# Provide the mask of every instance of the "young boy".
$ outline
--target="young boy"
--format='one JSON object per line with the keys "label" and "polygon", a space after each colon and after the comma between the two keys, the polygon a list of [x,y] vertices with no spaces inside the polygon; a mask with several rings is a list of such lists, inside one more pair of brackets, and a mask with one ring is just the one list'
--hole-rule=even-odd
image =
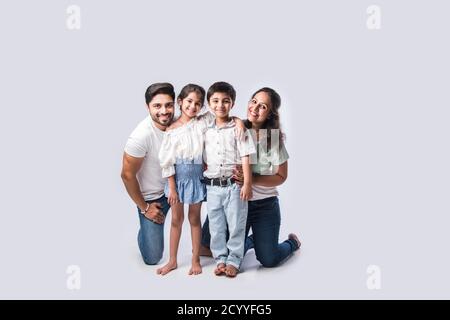
{"label": "young boy", "polygon": [[[216,82],[209,89],[207,93],[207,99],[210,109],[215,114],[216,120],[210,124],[205,134],[204,160],[207,166],[204,176],[204,181],[207,187],[207,208],[211,238],[210,247],[217,266],[213,273],[217,275],[225,274],[229,277],[236,277],[243,259],[248,202],[252,195],[252,175],[249,160],[249,155],[255,153],[255,149],[252,139],[238,139],[235,134],[235,121],[228,115],[234,104],[236,93],[233,87],[225,82]],[[242,164],[244,176],[244,182],[241,188],[231,177],[236,164]],[[230,235],[227,242],[227,230]]]}

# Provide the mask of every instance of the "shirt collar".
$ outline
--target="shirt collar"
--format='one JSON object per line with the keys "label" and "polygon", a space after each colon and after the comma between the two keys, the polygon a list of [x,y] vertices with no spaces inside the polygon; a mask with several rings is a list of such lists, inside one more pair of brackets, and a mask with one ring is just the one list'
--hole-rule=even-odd
{"label": "shirt collar", "polygon": [[235,127],[236,124],[235,123],[234,118],[231,118],[231,120],[227,122],[225,126],[219,128],[216,124],[216,120],[212,121],[210,125],[209,124],[209,128],[224,129],[228,128],[232,128]]}

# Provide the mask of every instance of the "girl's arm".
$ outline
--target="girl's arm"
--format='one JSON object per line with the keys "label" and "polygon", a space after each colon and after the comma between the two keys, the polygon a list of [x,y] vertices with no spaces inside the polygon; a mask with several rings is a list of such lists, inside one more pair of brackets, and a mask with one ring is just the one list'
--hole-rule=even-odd
{"label": "girl's arm", "polygon": [[175,159],[176,161],[175,153],[176,145],[175,141],[172,141],[172,138],[169,132],[166,132],[164,136],[159,155],[160,164],[162,171],[162,178],[168,178],[168,184],[169,188],[168,201],[170,205],[172,205],[178,202],[178,196],[176,187],[175,172]]}
{"label": "girl's arm", "polygon": [[284,183],[287,178],[288,174],[288,163],[286,160],[283,164],[279,165],[277,173],[273,175],[257,175],[253,176],[253,184],[261,186],[270,187],[275,187],[280,185]]}
{"label": "girl's arm", "polygon": [[201,122],[206,127],[211,124],[211,123],[215,121],[215,117],[214,113],[210,111],[207,111],[196,117],[197,121]]}
{"label": "girl's arm", "polygon": [[175,151],[176,147],[174,141],[173,142],[169,132],[166,132],[164,135],[159,154],[159,158],[160,164],[162,171],[162,177],[165,178],[175,175]]}
{"label": "girl's arm", "polygon": [[171,206],[179,202],[176,188],[176,184],[175,175],[171,175],[173,176],[168,177],[168,182],[169,190],[168,201]]}

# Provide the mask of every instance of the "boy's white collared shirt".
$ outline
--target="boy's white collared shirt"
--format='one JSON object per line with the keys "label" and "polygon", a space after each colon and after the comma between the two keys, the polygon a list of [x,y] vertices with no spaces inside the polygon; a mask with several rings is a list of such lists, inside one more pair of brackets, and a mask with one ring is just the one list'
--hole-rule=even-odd
{"label": "boy's white collared shirt", "polygon": [[205,137],[204,160],[207,165],[207,169],[204,173],[204,176],[211,179],[214,178],[228,178],[232,176],[233,172],[237,165],[242,163],[241,158],[257,152],[252,138],[248,133],[245,135],[245,139],[240,139],[236,136],[235,127],[235,122],[232,118],[225,126],[218,128],[215,121],[211,123],[205,133]]}

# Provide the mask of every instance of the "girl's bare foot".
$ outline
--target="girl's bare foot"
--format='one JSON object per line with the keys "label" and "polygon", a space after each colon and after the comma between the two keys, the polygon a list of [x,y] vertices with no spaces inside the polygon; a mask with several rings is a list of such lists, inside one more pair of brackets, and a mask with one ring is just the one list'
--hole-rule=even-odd
{"label": "girl's bare foot", "polygon": [[298,250],[300,248],[301,244],[300,240],[299,239],[296,234],[292,233],[291,232],[288,236],[288,239],[293,240],[297,243],[297,249],[295,250]]}
{"label": "girl's bare foot", "polygon": [[228,264],[229,265],[226,265],[225,273],[227,277],[231,277],[232,278],[236,277],[236,276],[239,271],[237,268],[232,265]]}
{"label": "girl's bare foot", "polygon": [[189,275],[197,275],[201,273],[202,273],[202,268],[199,259],[192,259],[192,264],[191,268],[189,272]]}
{"label": "girl's bare foot", "polygon": [[224,263],[220,263],[220,265],[219,263],[214,271],[214,274],[218,276],[224,274],[225,274],[226,266]]}
{"label": "girl's bare foot", "polygon": [[170,261],[165,265],[162,267],[157,269],[157,274],[164,275],[177,268],[177,262],[172,260],[168,260]]}

